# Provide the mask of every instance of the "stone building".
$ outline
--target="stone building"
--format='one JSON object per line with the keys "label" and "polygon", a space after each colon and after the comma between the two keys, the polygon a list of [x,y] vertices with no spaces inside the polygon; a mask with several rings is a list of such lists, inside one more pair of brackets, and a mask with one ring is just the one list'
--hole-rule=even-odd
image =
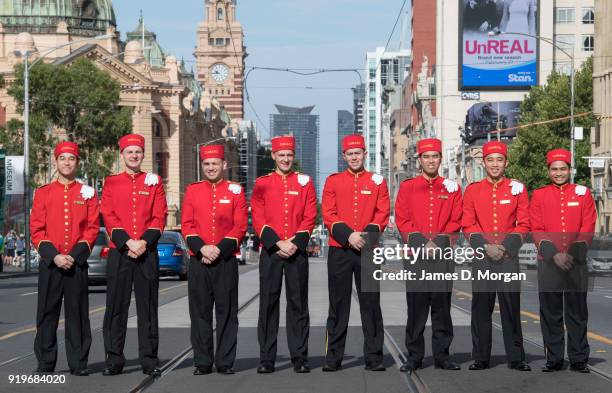
{"label": "stone building", "polygon": [[[0,6],[0,71],[8,84],[14,79],[13,67],[22,60],[14,51],[31,52],[32,60],[44,54],[44,61],[67,67],[78,58],[88,59],[121,83],[120,106],[133,108],[133,129],[124,131],[144,135],[147,142],[143,170],[156,172],[163,178],[169,206],[168,227],[176,227],[180,222],[180,205],[186,186],[197,179],[197,145],[209,142],[226,140],[230,151],[237,152],[235,144],[227,139],[230,120],[218,101],[200,87],[193,73],[186,70],[183,63],[165,52],[157,42],[155,34],[145,29],[142,20],[134,32],[129,33],[127,42],[122,42],[117,27],[111,0],[68,1],[56,0],[36,0],[28,1],[6,0]],[[0,89],[0,127],[11,119],[23,117],[16,110],[16,104],[4,89]],[[46,54],[47,49],[61,45],[66,46]],[[101,35],[109,35],[103,40],[90,39]],[[142,46],[143,29],[146,48],[144,54]],[[120,170],[118,158],[116,170]]]}

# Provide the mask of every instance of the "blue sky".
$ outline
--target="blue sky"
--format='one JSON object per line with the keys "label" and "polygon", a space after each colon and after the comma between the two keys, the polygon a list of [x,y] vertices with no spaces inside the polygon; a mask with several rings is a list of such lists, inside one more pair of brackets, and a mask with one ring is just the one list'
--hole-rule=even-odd
{"label": "blue sky", "polygon": [[[403,0],[239,0],[237,10],[238,18],[243,25],[248,55],[245,66],[295,68],[364,68],[366,52],[386,43]],[[269,115],[275,112],[274,104],[297,106],[317,105],[313,113],[320,114],[320,162],[321,180],[336,169],[337,110],[344,109],[352,111],[352,93],[350,89],[360,81],[355,73],[336,73],[305,77],[282,73],[256,70],[250,74],[247,85],[254,108],[264,124],[257,124],[262,136],[267,137],[269,126]],[[204,0],[176,0],[171,2],[158,0],[123,0],[114,2],[119,31],[124,39],[126,33],[136,28],[141,8],[144,15],[147,28],[157,34],[159,42],[166,51],[180,58],[184,57],[188,67],[194,65],[193,51],[195,46],[197,25],[204,19]],[[398,45],[401,25],[399,24],[389,46],[391,50]],[[256,116],[245,103],[247,109],[246,118],[257,121]]]}

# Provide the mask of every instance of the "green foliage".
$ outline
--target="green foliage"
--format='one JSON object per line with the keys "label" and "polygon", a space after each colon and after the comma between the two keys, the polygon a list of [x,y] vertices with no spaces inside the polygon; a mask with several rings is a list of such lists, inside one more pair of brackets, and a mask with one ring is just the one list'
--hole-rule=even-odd
{"label": "green foliage", "polygon": [[[78,143],[81,152],[82,170],[89,179],[102,178],[110,173],[112,164],[116,158],[116,144],[119,137],[130,132],[132,128],[131,112],[129,108],[119,107],[120,91],[120,84],[108,74],[100,70],[89,60],[79,59],[67,67],[38,63],[30,71],[30,117],[31,147],[43,143],[37,149],[49,152],[54,141],[44,138],[48,125],[65,131],[68,140]],[[8,88],[8,93],[17,101],[19,108],[23,110],[24,87],[23,66],[18,64],[15,68],[16,81]],[[0,139],[16,139],[17,137],[9,135],[0,135]],[[43,127],[35,126],[34,122],[39,122]],[[36,163],[47,160],[43,158]]]}
{"label": "green foliage", "polygon": [[[509,159],[508,176],[523,181],[529,190],[533,190],[549,183],[546,162],[546,154],[549,150],[557,148],[570,149],[570,119],[566,121],[561,121],[524,128],[520,129],[509,150]],[[571,98],[570,80],[569,76],[552,73],[544,86],[533,87],[522,103],[520,124],[526,124],[569,116],[570,112]],[[593,66],[592,57],[583,64],[581,69],[576,72],[575,79],[576,92],[575,97],[575,114],[588,112],[589,115],[575,118],[575,126],[584,127],[585,138],[581,141],[576,141],[575,159],[577,171],[575,178],[576,183],[590,186],[590,173],[587,160],[581,158],[590,155],[590,128],[596,124],[592,115],[593,101],[592,78]]]}
{"label": "green foliage", "polygon": [[271,156],[271,150],[264,147],[259,147],[257,151],[257,177],[263,176],[275,170],[275,163]]}

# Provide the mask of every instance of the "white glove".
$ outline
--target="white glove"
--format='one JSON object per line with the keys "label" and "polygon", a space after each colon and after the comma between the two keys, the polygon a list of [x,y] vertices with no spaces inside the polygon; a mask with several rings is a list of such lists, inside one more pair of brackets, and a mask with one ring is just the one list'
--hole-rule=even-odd
{"label": "white glove", "polygon": [[586,194],[587,190],[586,186],[578,185],[575,187],[575,194],[579,196],[583,196]]}
{"label": "white glove", "polygon": [[443,183],[444,186],[449,193],[451,193],[456,192],[459,188],[458,183],[454,181],[449,179],[445,179]]}
{"label": "white glove", "polygon": [[376,174],[376,173],[372,175],[372,181],[377,185],[383,184],[382,183],[384,179],[380,174]]}
{"label": "white glove", "polygon": [[239,184],[233,183],[231,183],[228,187],[229,191],[237,195],[241,194],[242,188]]}
{"label": "white glove", "polygon": [[298,176],[298,180],[299,184],[303,187],[307,185],[310,180],[310,177],[307,175],[303,174],[299,174]]}
{"label": "white glove", "polygon": [[515,196],[523,192],[524,188],[524,185],[521,183],[515,180],[512,180],[510,184],[511,188],[512,188],[511,193]]}
{"label": "white glove", "polygon": [[159,176],[153,173],[147,173],[146,176],[145,180],[145,184],[148,186],[154,186],[158,184],[159,182]]}
{"label": "white glove", "polygon": [[83,199],[87,200],[93,198],[95,194],[95,191],[93,187],[86,185],[82,184],[80,192],[83,198]]}

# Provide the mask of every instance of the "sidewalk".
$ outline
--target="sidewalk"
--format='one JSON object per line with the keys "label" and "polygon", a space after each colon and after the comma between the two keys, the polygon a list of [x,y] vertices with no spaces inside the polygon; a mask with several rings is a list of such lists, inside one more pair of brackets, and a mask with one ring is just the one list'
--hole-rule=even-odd
{"label": "sidewalk", "polygon": [[19,267],[3,265],[3,271],[0,272],[0,279],[6,279],[20,277],[24,277],[33,276],[38,274],[38,269],[33,269],[29,272],[24,272],[24,267]]}

